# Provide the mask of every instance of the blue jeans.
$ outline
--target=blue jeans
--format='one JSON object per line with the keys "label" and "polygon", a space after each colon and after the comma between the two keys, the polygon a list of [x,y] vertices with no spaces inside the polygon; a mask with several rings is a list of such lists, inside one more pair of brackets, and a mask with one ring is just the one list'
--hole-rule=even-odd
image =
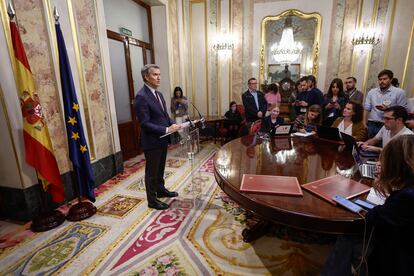
{"label": "blue jeans", "polygon": [[[360,263],[361,259],[362,250],[362,246],[363,240],[361,235],[339,235],[334,246],[328,258],[323,267],[320,276],[347,276],[352,275],[352,268],[356,269]],[[358,276],[366,276],[366,268],[363,264],[358,270]],[[372,243],[368,248],[368,255],[372,249]]]}
{"label": "blue jeans", "polygon": [[368,121],[367,124],[368,134],[368,138],[371,138],[375,136],[379,131],[382,127],[383,125],[384,124],[380,122]]}

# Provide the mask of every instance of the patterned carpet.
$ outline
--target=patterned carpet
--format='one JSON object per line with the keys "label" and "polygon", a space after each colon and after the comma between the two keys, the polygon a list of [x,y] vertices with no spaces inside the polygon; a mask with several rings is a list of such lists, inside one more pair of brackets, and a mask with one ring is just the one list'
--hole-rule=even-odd
{"label": "patterned carpet", "polygon": [[[213,172],[213,157],[218,148],[213,144],[203,144],[201,152],[196,155],[193,162],[186,159],[178,147],[169,150],[165,176],[168,189],[179,191],[180,197],[166,200],[171,206],[167,211],[156,211],[147,208],[143,178],[145,162],[141,155],[125,163],[125,171],[99,187],[96,192],[98,213],[87,220],[75,223],[66,221],[59,227],[45,233],[32,233],[28,228],[29,224],[20,226],[0,221],[0,275],[191,275],[317,275],[332,246],[332,238],[278,226],[274,227],[272,235],[266,236],[250,244],[244,243],[241,238],[241,232],[250,222],[246,220],[244,210],[227,197],[216,184]],[[64,206],[61,211],[67,212],[69,206]]]}

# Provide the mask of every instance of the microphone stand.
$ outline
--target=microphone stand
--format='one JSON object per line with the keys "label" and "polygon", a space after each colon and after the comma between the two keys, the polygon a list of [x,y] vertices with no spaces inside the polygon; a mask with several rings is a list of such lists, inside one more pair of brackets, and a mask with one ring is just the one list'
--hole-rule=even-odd
{"label": "microphone stand", "polygon": [[201,122],[201,128],[204,129],[205,129],[205,126],[203,118],[200,112],[194,104],[190,101],[190,103],[194,108],[197,112],[199,116],[199,118]]}
{"label": "microphone stand", "polygon": [[[194,157],[195,153],[199,152],[200,148],[199,141],[199,129],[193,124],[195,123],[190,122],[190,126],[194,128],[188,132],[188,137],[189,149],[188,154],[188,158],[190,162],[191,171],[190,175],[191,183],[189,186],[189,190],[193,196],[193,201],[194,206],[198,206],[198,198],[202,192],[202,187],[197,177],[195,177],[194,172],[195,167],[194,166]],[[200,120],[202,130],[205,128],[204,122],[204,118],[202,116],[200,112],[194,104],[190,101],[191,107],[192,105],[197,112]]]}

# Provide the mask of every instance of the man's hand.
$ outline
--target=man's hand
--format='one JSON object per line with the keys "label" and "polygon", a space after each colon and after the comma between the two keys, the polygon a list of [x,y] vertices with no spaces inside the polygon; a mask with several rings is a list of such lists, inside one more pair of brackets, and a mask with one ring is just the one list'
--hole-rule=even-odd
{"label": "man's hand", "polygon": [[168,127],[168,132],[171,133],[179,130],[180,128],[181,130],[181,125],[173,124],[172,125]]}
{"label": "man's hand", "polygon": [[408,120],[405,122],[408,128],[414,128],[414,120]]}
{"label": "man's hand", "polygon": [[366,143],[359,141],[356,142],[358,147],[362,147],[363,144],[366,145]]}
{"label": "man's hand", "polygon": [[263,114],[260,110],[257,114],[258,117],[261,118],[262,118]]}
{"label": "man's hand", "polygon": [[365,144],[364,142],[361,146],[361,149],[365,151],[369,151],[376,152],[380,153],[382,150],[382,148],[370,145]]}
{"label": "man's hand", "polygon": [[303,106],[304,107],[308,106],[308,103],[304,101],[300,101],[299,104],[299,106]]}

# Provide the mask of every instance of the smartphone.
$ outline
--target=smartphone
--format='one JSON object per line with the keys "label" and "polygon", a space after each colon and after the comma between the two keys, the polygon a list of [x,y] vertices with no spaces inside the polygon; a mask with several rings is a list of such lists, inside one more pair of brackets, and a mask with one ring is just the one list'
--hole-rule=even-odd
{"label": "smartphone", "polygon": [[336,195],[331,198],[335,201],[335,202],[344,207],[352,212],[356,213],[360,213],[364,209],[358,205],[351,201],[339,195]]}
{"label": "smartphone", "polygon": [[358,205],[370,210],[376,206],[376,205],[360,199],[355,199],[357,200],[352,201]]}

